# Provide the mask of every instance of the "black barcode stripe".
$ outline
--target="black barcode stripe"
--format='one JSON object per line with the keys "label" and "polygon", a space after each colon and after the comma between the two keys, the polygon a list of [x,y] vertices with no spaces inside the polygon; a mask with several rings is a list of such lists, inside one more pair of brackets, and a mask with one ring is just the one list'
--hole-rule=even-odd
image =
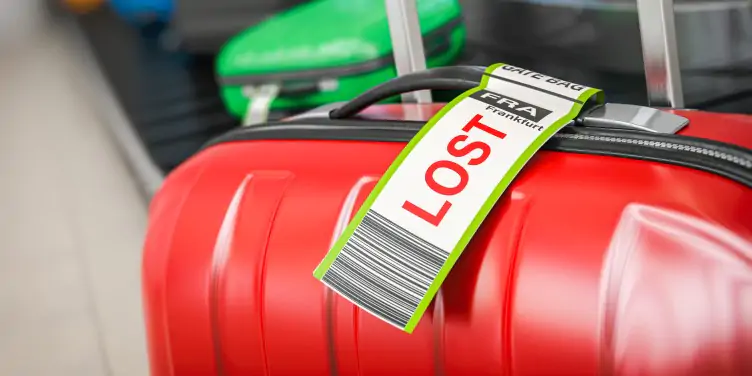
{"label": "black barcode stripe", "polygon": [[[414,256],[409,252],[403,252],[400,248],[396,248],[388,245],[386,246],[389,252],[385,252],[377,253],[382,257],[390,260],[390,264],[399,264],[416,274],[416,278],[420,277],[424,280],[430,282],[432,275],[436,272],[431,270],[432,269],[431,264],[425,262],[419,258]],[[378,248],[377,244],[365,238],[361,239],[351,239],[356,243],[364,243],[373,248]],[[369,229],[363,229],[363,234],[372,238],[374,237],[378,238],[378,233],[374,232]],[[407,260],[409,264],[405,263]]]}
{"label": "black barcode stripe", "polygon": [[367,215],[363,220],[375,222],[371,225],[379,229],[381,233],[388,236],[386,240],[398,243],[400,245],[407,248],[415,247],[419,247],[421,251],[425,253],[424,256],[430,264],[435,265],[437,270],[440,269],[446,259],[445,252],[429,243],[390,221],[376,212],[371,210],[373,217],[369,218]]}
{"label": "black barcode stripe", "polygon": [[385,303],[381,302],[377,299],[373,299],[366,290],[346,282],[345,279],[338,276],[332,276],[329,280],[330,287],[336,290],[355,303],[360,305],[372,312],[379,312],[382,317],[388,319],[393,322],[398,322],[400,318],[408,314],[392,307]]}
{"label": "black barcode stripe", "polygon": [[382,301],[387,304],[395,310],[403,313],[407,313],[413,304],[406,298],[402,295],[396,294],[392,290],[386,289],[382,286],[374,283],[373,279],[363,275],[361,271],[354,269],[346,260],[337,260],[335,266],[343,272],[343,277],[349,277],[349,281],[373,297],[372,301]]}
{"label": "black barcode stripe", "polygon": [[341,276],[332,276],[329,280],[340,289],[348,291],[351,294],[346,294],[346,296],[360,297],[364,301],[368,302],[373,309],[375,307],[388,313],[393,317],[409,314],[406,308],[398,306],[391,306],[380,298],[381,295],[374,294],[373,290],[369,288],[365,285],[359,282],[353,282],[353,279],[347,279],[346,277],[351,276],[346,272]]}
{"label": "black barcode stripe", "polygon": [[358,276],[369,284],[369,285],[385,294],[398,299],[408,307],[415,301],[419,301],[421,297],[411,294],[397,283],[390,281],[385,277],[376,273],[363,265],[353,261],[349,255],[345,254],[341,257],[340,262],[346,265],[354,275]]}
{"label": "black barcode stripe", "polygon": [[[421,268],[429,268],[426,264],[408,254],[392,248],[387,247],[384,252],[371,252],[370,255],[379,260],[382,264],[386,264],[390,267],[398,269],[402,272],[414,275],[416,280],[417,279],[424,282],[430,283],[431,279],[431,275],[421,270]],[[354,246],[364,249],[378,249],[377,245],[370,241],[363,241],[363,239],[351,239]],[[418,264],[416,266],[407,263]]]}
{"label": "black barcode stripe", "polygon": [[405,242],[399,239],[399,234],[393,233],[386,227],[381,228],[371,227],[373,223],[369,221],[362,225],[366,230],[360,231],[353,241],[366,242],[370,244],[372,249],[383,251],[384,257],[390,257],[409,269],[412,266],[425,270],[422,274],[430,279],[437,273],[442,264],[439,259],[427,255],[421,248],[413,245],[409,242]]}
{"label": "black barcode stripe", "polygon": [[322,280],[341,295],[372,313],[401,328],[405,327],[449,255],[447,252],[424,240],[374,211],[369,210],[324,275]]}
{"label": "black barcode stripe", "polygon": [[[389,266],[377,260],[377,257],[366,257],[360,253],[354,252],[349,252],[347,256],[351,257],[367,267],[374,273],[387,277],[390,279],[397,279],[402,287],[411,293],[420,296],[421,292],[420,283],[416,283],[405,276],[401,269],[393,271]],[[370,256],[376,256],[375,254]]]}

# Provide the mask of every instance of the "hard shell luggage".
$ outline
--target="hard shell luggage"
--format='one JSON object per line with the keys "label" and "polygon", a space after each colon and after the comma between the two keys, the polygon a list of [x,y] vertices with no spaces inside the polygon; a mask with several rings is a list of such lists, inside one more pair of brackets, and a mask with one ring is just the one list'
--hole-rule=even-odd
{"label": "hard shell luggage", "polygon": [[[285,120],[236,129],[216,139],[169,175],[151,203],[143,266],[143,288],[152,375],[592,375],[752,375],[752,179],[752,117],[694,111],[663,111],[613,103],[580,115],[579,120],[556,135],[536,154],[500,199],[450,273],[423,319],[411,335],[394,328],[331,292],[311,274],[388,166],[440,104],[371,105],[409,90],[448,89],[464,90],[476,86],[482,69],[452,66],[401,76],[344,104],[336,104]],[[644,131],[644,125],[659,121],[672,112],[690,120],[677,135]]]}
{"label": "hard shell luggage", "polygon": [[175,12],[173,20],[173,31],[180,41],[181,49],[191,53],[208,54],[216,54],[224,43],[228,41],[232,36],[278,13],[311,0],[218,0],[175,0]]}
{"label": "hard shell luggage", "polygon": [[[349,100],[367,89],[384,82],[396,76],[387,16],[383,0],[317,0],[280,14],[236,36],[225,45],[217,59],[217,79],[222,88],[222,97],[230,113],[247,119],[254,103],[271,100],[269,105],[262,105],[261,110],[271,111],[308,109],[332,102]],[[417,9],[425,42],[427,66],[440,66],[450,64],[459,56],[464,42],[464,28],[461,18],[461,9],[458,0],[418,0]],[[266,94],[272,99],[262,98],[264,88],[274,91]]]}

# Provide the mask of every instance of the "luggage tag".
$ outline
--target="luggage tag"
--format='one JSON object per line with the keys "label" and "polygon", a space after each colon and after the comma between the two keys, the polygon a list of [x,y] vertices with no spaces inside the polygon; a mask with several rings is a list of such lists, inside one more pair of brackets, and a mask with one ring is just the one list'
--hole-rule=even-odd
{"label": "luggage tag", "polygon": [[464,93],[445,106],[412,139],[379,181],[360,209],[314,272],[314,276],[343,297],[369,313],[408,333],[412,332],[454,264],[496,202],[521,169],[548,139],[576,118],[586,102],[593,99],[599,103],[605,101],[602,91],[505,64],[495,64],[486,70],[480,85]]}
{"label": "luggage tag", "polygon": [[281,84],[265,84],[258,86],[248,86],[243,88],[244,95],[248,98],[249,101],[243,121],[242,126],[248,126],[265,122],[268,118],[271,106],[280,91]]}

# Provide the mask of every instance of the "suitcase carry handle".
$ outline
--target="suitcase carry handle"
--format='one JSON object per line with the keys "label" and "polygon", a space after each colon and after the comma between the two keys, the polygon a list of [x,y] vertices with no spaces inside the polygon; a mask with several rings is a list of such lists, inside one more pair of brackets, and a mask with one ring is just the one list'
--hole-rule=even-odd
{"label": "suitcase carry handle", "polygon": [[[485,70],[483,66],[454,66],[435,68],[417,72],[398,77],[388,82],[373,88],[339,107],[329,112],[329,119],[344,119],[352,117],[368,107],[380,101],[397,95],[420,90],[459,90],[464,91],[477,87]],[[674,134],[688,124],[688,120],[683,117],[653,108],[627,104],[607,103],[600,106],[590,106],[585,109],[575,122],[579,125],[589,127],[624,129],[655,133]]]}
{"label": "suitcase carry handle", "polygon": [[458,90],[465,91],[477,86],[481,80],[485,67],[479,66],[454,66],[434,68],[400,76],[369,90],[329,113],[331,119],[342,119],[352,117],[368,107],[382,100],[401,94],[424,90]]}

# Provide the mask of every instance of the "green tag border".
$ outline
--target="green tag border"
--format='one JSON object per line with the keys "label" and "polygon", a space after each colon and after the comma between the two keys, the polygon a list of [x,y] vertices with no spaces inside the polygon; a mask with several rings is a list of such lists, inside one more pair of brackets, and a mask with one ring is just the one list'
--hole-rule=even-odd
{"label": "green tag border", "polygon": [[[409,334],[414,330],[444,281],[459,257],[495,204],[519,172],[538,150],[557,132],[577,116],[586,102],[595,94],[599,104],[604,102],[603,92],[599,89],[590,88],[577,98],[580,103],[574,102],[572,108],[566,115],[555,122],[540,134],[518,158],[496,186],[467,228],[438,273],[404,329]],[[391,165],[378,182],[352,220],[315,270],[313,274],[316,279],[321,280],[337,257],[391,177],[414,148],[445,114],[471,95],[486,88],[490,74],[506,63],[499,63],[490,66],[486,69],[481,81],[480,85],[463,93],[450,102],[428,121],[406,146]]]}

